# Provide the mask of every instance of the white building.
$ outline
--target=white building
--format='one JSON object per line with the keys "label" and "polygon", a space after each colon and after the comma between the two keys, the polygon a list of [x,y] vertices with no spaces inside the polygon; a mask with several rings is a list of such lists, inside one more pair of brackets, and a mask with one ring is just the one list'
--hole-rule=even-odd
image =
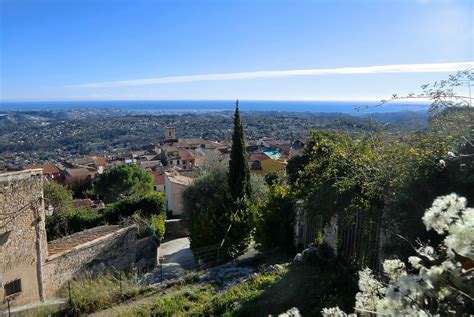
{"label": "white building", "polygon": [[169,213],[173,216],[182,216],[184,213],[182,199],[182,194],[185,188],[191,184],[193,180],[192,178],[169,172],[165,172],[165,191],[167,203],[167,209]]}

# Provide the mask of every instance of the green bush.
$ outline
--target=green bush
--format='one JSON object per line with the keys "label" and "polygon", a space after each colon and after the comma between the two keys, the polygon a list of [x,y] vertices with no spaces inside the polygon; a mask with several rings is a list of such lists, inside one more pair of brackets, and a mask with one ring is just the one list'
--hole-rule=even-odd
{"label": "green bush", "polygon": [[150,227],[152,230],[155,237],[160,241],[163,239],[165,232],[165,217],[162,215],[152,215],[150,221]]}
{"label": "green bush", "polygon": [[105,223],[103,216],[95,211],[87,209],[72,209],[68,211],[60,213],[54,213],[53,215],[46,218],[46,228],[48,240],[53,240],[81,231],[98,226]]}
{"label": "green bush", "polygon": [[136,211],[140,211],[141,215],[146,218],[149,218],[153,215],[166,215],[166,199],[164,193],[159,193],[152,193],[142,197],[133,197],[125,199],[116,203],[110,204],[103,210],[104,218],[110,223],[115,224],[126,218],[131,217]]}
{"label": "green bush", "polygon": [[64,212],[70,210],[73,206],[73,200],[72,191],[62,185],[52,182],[54,183],[45,183],[43,189],[44,197],[46,201],[46,205],[51,205],[54,209],[55,212]]}
{"label": "green bush", "polygon": [[255,239],[257,244],[257,248],[263,251],[267,251],[278,248],[284,251],[290,251],[294,250],[293,243],[294,220],[295,216],[293,199],[290,197],[288,189],[281,185],[275,183],[268,188],[268,198],[264,201],[258,204]]}

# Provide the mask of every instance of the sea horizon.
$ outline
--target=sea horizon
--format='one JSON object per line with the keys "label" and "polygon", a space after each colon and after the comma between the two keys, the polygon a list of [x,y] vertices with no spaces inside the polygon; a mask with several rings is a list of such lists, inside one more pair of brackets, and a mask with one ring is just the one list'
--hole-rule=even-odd
{"label": "sea horizon", "polygon": [[[101,109],[114,109],[129,112],[172,113],[195,112],[232,111],[235,107],[235,100],[109,100],[103,101],[4,101],[0,102],[0,111],[33,111],[56,110]],[[239,104],[241,111],[266,111],[289,112],[335,113],[343,113],[354,114],[411,111],[425,111],[429,108],[429,103],[409,102],[397,102],[387,103],[381,106],[377,106],[381,102],[373,101],[327,101],[319,100],[311,101],[289,100],[240,100]],[[357,111],[357,107],[360,107],[360,111]]]}

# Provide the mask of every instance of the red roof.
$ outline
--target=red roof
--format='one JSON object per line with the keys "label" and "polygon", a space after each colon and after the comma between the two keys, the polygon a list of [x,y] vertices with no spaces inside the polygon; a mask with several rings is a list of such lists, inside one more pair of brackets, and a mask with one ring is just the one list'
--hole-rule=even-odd
{"label": "red roof", "polygon": [[94,159],[96,167],[97,166],[105,166],[107,163],[107,158],[105,157],[98,157]]}
{"label": "red roof", "polygon": [[251,153],[250,156],[250,161],[261,161],[269,159],[269,158],[266,154],[262,153]]}
{"label": "red roof", "polygon": [[194,156],[192,155],[190,151],[183,149],[179,149],[178,152],[181,160],[186,161],[194,160]]}
{"label": "red roof", "polygon": [[51,163],[46,163],[48,164],[39,164],[33,165],[28,167],[28,169],[41,168],[43,169],[43,175],[54,174],[59,174],[60,172],[60,171],[56,165]]}
{"label": "red roof", "polygon": [[163,172],[150,171],[154,178],[154,185],[157,186],[164,185],[165,183],[165,176]]}

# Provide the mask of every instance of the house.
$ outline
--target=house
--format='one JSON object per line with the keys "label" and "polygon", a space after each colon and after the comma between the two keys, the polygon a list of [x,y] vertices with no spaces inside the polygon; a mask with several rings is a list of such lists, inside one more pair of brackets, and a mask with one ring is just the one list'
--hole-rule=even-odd
{"label": "house", "polygon": [[182,194],[186,187],[192,183],[193,179],[189,177],[180,175],[175,172],[165,172],[165,189],[167,204],[167,209],[168,213],[172,216],[179,217],[184,215],[183,205],[182,198]]}
{"label": "house", "polygon": [[47,255],[47,243],[45,227],[45,214],[43,196],[43,171],[39,168],[0,174],[0,232],[0,311],[6,308],[8,302],[13,301],[17,305],[21,305],[36,301],[41,301],[45,299],[44,277],[42,264]]}
{"label": "house", "polygon": [[192,150],[182,149],[178,149],[178,153],[180,160],[178,166],[185,170],[189,170],[194,168],[195,162],[195,155],[194,155]]}
{"label": "house", "polygon": [[284,170],[286,166],[286,163],[279,160],[279,154],[277,154],[277,151],[267,151],[262,153],[251,153],[249,156],[249,163],[251,172],[256,173],[254,174],[264,175],[271,172],[278,172]]}
{"label": "house", "polygon": [[308,140],[304,139],[297,139],[292,142],[288,153],[288,157],[291,158],[293,157],[301,154],[305,146],[308,142]]}
{"label": "house", "polygon": [[97,173],[92,169],[88,168],[81,167],[77,167],[75,168],[66,168],[64,172],[63,173],[64,183],[69,185],[79,183],[88,182],[94,179]]}
{"label": "house", "polygon": [[30,166],[26,169],[42,169],[43,176],[44,176],[50,181],[60,181],[61,173],[61,169],[55,164],[51,163],[47,163],[45,164],[38,164]]}
{"label": "house", "polygon": [[154,190],[158,192],[164,192],[165,190],[165,176],[164,172],[158,171],[152,171],[154,170],[148,172],[152,174],[154,181]]}

